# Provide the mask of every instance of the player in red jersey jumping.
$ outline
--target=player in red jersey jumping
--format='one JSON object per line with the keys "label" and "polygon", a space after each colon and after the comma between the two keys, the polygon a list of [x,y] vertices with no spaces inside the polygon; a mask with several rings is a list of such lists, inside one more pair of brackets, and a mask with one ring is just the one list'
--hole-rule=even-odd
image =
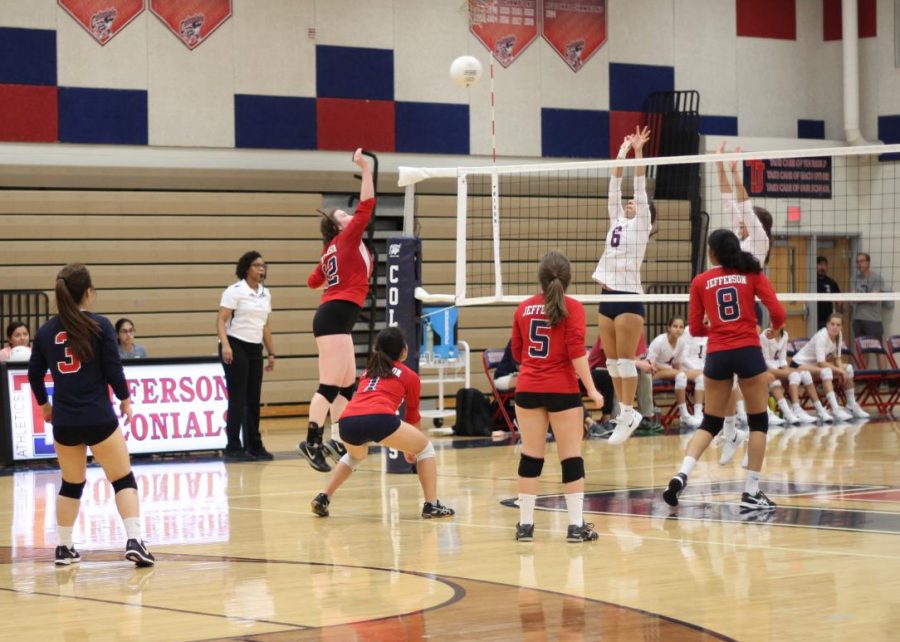
{"label": "player in red jersey jumping", "polygon": [[[371,169],[360,148],[353,153],[353,161],[363,172],[358,206],[353,216],[339,209],[323,215],[321,226],[324,248],[319,262],[308,277],[308,286],[315,289],[326,287],[313,320],[313,331],[318,351],[319,386],[310,403],[307,439],[298,445],[298,451],[316,471],[326,472],[332,469],[323,456],[327,454],[337,461],[347,452],[338,437],[337,422],[355,390],[356,358],[351,333],[368,293],[373,263],[372,256],[362,240],[375,206],[375,193]],[[324,421],[330,411],[332,426],[332,438],[323,444]]]}
{"label": "player in red jersey jumping", "polygon": [[[759,263],[750,253],[741,250],[740,241],[732,231],[721,229],[711,233],[708,242],[708,256],[713,267],[693,279],[690,290],[689,325],[691,333],[696,336],[709,335],[704,371],[706,403],[703,421],[688,445],[680,470],[670,481],[662,497],[671,506],[678,505],[678,497],[697,461],[723,426],[724,414],[731,392],[733,377],[737,375],[747,408],[750,432],[748,474],[740,505],[742,510],[771,510],[776,506],[759,488],[759,476],[765,452],[768,423],[768,373],[756,328],[754,297],[758,297],[770,312],[772,330],[779,331],[785,322],[785,313]],[[704,313],[709,317],[709,327],[703,324]]]}
{"label": "player in red jersey jumping", "polygon": [[515,395],[516,413],[522,439],[522,449],[518,470],[518,499],[520,519],[516,527],[516,540],[533,541],[536,495],[545,457],[548,421],[553,429],[562,470],[562,479],[569,518],[567,542],[595,541],[599,535],[583,520],[584,462],[581,453],[583,418],[579,378],[598,409],[603,405],[603,397],[596,389],[589,367],[585,343],[586,321],[582,303],[564,294],[572,278],[569,260],[560,252],[550,251],[542,258],[538,274],[542,292],[525,300],[516,310],[512,331],[512,357],[521,364]]}

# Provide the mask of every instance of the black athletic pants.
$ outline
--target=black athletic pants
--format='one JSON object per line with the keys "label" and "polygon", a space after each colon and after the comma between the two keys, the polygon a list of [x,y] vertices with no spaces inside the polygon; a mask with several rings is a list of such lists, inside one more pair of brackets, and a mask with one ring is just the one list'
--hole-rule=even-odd
{"label": "black athletic pants", "polygon": [[[241,430],[242,424],[244,429],[243,448],[250,452],[258,451],[262,446],[259,430],[261,389],[263,374],[262,344],[248,343],[230,336],[228,338],[233,354],[232,364],[223,364],[229,398],[228,403],[228,414],[226,428],[228,450],[241,450]],[[221,359],[221,345],[219,351]]]}

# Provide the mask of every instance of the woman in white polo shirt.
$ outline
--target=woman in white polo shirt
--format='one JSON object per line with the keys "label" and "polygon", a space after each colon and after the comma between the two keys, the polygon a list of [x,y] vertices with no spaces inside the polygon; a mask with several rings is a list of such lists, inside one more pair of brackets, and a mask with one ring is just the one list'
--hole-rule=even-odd
{"label": "woman in white polo shirt", "polygon": [[[266,264],[259,252],[251,251],[239,257],[235,273],[240,280],[226,289],[222,295],[217,320],[220,356],[222,360],[229,397],[228,404],[226,460],[239,461],[272,460],[273,456],[263,446],[259,431],[261,387],[263,375],[262,347],[264,343],[268,355],[265,371],[274,370],[275,354],[268,318],[272,309],[270,292],[264,285],[266,274]],[[244,429],[243,446],[241,440],[241,425]]]}

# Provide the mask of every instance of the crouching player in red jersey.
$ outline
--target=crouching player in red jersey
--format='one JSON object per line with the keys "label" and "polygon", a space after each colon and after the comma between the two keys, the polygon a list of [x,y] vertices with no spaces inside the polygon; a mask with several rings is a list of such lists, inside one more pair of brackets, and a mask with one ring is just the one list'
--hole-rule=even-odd
{"label": "crouching player in red jersey", "polygon": [[599,537],[590,524],[583,522],[584,462],[581,453],[583,430],[583,413],[578,378],[598,409],[603,405],[603,397],[596,389],[589,367],[585,343],[585,314],[581,302],[564,295],[572,277],[568,259],[560,252],[550,251],[542,258],[538,273],[542,293],[527,299],[516,309],[512,331],[512,351],[514,359],[521,364],[515,395],[516,413],[522,439],[522,449],[518,470],[518,500],[521,518],[516,526],[516,541],[533,541],[534,511],[538,486],[544,462],[548,420],[553,430],[562,470],[562,479],[569,519],[567,541],[575,543],[595,540]]}
{"label": "crouching player in red jersey", "polygon": [[[759,476],[765,452],[768,423],[768,373],[756,328],[753,297],[759,297],[770,313],[772,330],[779,331],[785,323],[785,313],[759,263],[750,253],[741,250],[740,242],[733,232],[721,229],[710,234],[708,242],[708,255],[713,268],[693,278],[690,291],[689,324],[691,333],[696,336],[708,335],[708,349],[704,370],[706,405],[703,421],[688,445],[680,470],[670,481],[662,497],[671,506],[678,505],[678,497],[697,461],[723,426],[725,410],[731,393],[733,378],[736,374],[746,405],[750,432],[748,474],[740,505],[742,510],[771,510],[776,506],[759,488]],[[709,315],[709,327],[703,325],[703,314]]]}
{"label": "crouching player in red jersey", "polygon": [[[421,385],[419,375],[403,364],[408,352],[402,331],[394,326],[381,331],[376,338],[374,350],[354,396],[343,411],[339,425],[340,435],[348,451],[339,460],[324,491],[316,496],[311,503],[312,511],[323,518],[329,515],[330,498],[364,460],[368,453],[368,442],[374,442],[405,453],[408,463],[417,463],[417,472],[425,497],[422,513],[422,518],[439,518],[455,515],[455,510],[441,504],[437,497],[435,452],[433,445],[417,427],[420,420],[419,405]],[[405,421],[401,421],[397,411],[405,399],[406,404]]]}

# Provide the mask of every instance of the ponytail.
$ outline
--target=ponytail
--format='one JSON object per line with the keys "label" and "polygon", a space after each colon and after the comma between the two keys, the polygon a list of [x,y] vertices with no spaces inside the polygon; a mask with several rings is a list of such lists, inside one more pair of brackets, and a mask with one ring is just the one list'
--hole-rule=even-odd
{"label": "ponytail", "polygon": [[555,327],[558,323],[568,316],[568,313],[565,301],[565,290],[559,278],[554,278],[547,286],[544,291],[545,303],[545,315],[548,319],[551,327]]}
{"label": "ponytail", "polygon": [[82,361],[88,361],[94,356],[94,339],[100,335],[100,328],[98,323],[88,316],[82,313],[79,307],[89,289],[93,289],[90,273],[84,265],[76,264],[69,264],[58,273],[55,286],[56,302],[58,313],[67,337],[67,345],[78,359]]}
{"label": "ponytail", "polygon": [[571,268],[568,258],[560,252],[550,250],[541,260],[538,276],[545,299],[544,312],[552,328],[569,316],[565,300],[565,292],[571,280]]}
{"label": "ponytail", "polygon": [[406,345],[404,335],[398,327],[387,327],[377,335],[373,351],[366,368],[366,375],[371,378],[384,378],[393,376],[393,365],[400,357]]}
{"label": "ponytail", "polygon": [[719,229],[710,234],[708,244],[711,252],[721,267],[734,270],[740,273],[758,274],[762,272],[762,268],[756,258],[751,254],[740,249],[740,242],[737,237],[731,230]]}

